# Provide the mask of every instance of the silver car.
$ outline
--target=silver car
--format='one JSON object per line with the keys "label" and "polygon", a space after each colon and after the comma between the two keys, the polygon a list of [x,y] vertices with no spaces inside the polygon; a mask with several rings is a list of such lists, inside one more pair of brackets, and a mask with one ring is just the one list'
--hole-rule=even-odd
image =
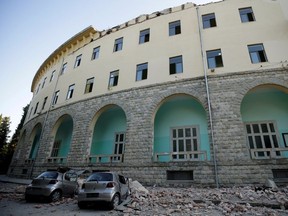
{"label": "silver car", "polygon": [[32,180],[31,184],[26,187],[25,193],[25,197],[26,201],[31,201],[33,198],[37,197],[41,197],[48,198],[50,202],[58,201],[63,196],[74,196],[78,189],[77,174],[74,172],[69,171],[64,173],[59,172],[55,171],[46,171],[38,176],[38,177]]}
{"label": "silver car", "polygon": [[80,209],[87,207],[87,205],[91,204],[95,204],[97,202],[103,201],[108,203],[110,208],[113,209],[118,205],[124,200],[126,199],[129,194],[129,183],[125,177],[114,172],[95,172],[90,175],[83,184],[79,190],[78,197],[78,205]]}

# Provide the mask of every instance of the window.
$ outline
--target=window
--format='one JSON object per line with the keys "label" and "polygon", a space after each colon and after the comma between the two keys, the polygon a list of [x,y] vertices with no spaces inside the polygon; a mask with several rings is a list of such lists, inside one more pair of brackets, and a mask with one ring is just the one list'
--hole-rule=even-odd
{"label": "window", "polygon": [[116,86],[117,86],[118,82],[119,74],[119,70],[115,71],[110,72],[109,85],[109,87]]}
{"label": "window", "polygon": [[115,40],[114,49],[113,51],[116,52],[122,50],[123,42],[123,38],[120,38]]}
{"label": "window", "polygon": [[191,126],[187,127],[181,127],[173,128],[171,129],[172,145],[173,154],[172,157],[173,160],[187,160],[196,159],[196,160],[200,158],[200,155],[196,153],[188,153],[191,152],[196,152],[200,150],[198,127],[194,126]]}
{"label": "window", "polygon": [[177,57],[172,57],[169,59],[170,69],[170,75],[173,74],[182,73],[183,71],[183,67],[182,56],[175,56]]}
{"label": "window", "polygon": [[217,49],[219,50],[214,50],[208,51],[206,52],[207,56],[208,67],[209,69],[213,68],[211,69],[218,67],[223,67],[223,65],[221,49]]}
{"label": "window", "polygon": [[[115,141],[114,154],[117,155],[122,155],[124,153],[125,137],[125,133],[116,133],[115,136]],[[122,157],[123,156],[115,156],[114,158],[113,156],[113,161],[121,161]]]}
{"label": "window", "polygon": [[150,29],[148,29],[140,31],[139,41],[139,45],[140,44],[144,43],[149,42],[150,38]]}
{"label": "window", "polygon": [[59,148],[60,150],[61,140],[59,140],[54,142],[51,154],[51,157],[57,157],[58,156]]}
{"label": "window", "polygon": [[100,50],[100,46],[99,46],[95,48],[94,47],[92,54],[91,60],[93,60],[99,58]]}
{"label": "window", "polygon": [[144,80],[147,79],[148,69],[148,63],[143,63],[145,64],[141,64],[137,65],[136,77],[136,81]]}
{"label": "window", "polygon": [[38,107],[39,102],[37,102],[35,109],[33,114],[36,114]]}
{"label": "window", "polygon": [[242,23],[246,22],[250,22],[255,21],[255,19],[253,11],[251,7],[249,7],[240,9],[239,10],[241,21]]}
{"label": "window", "polygon": [[63,64],[62,67],[61,71],[61,75],[64,74],[67,68],[67,62]]}
{"label": "window", "polygon": [[29,119],[30,118],[32,113],[33,107],[31,107],[29,115]]}
{"label": "window", "polygon": [[75,84],[69,86],[67,95],[66,99],[68,99],[72,98],[74,90]]}
{"label": "window", "polygon": [[248,45],[248,48],[250,56],[251,61],[253,64],[263,62],[267,62],[267,59],[263,45],[264,44],[256,44],[254,45]]}
{"label": "window", "polygon": [[42,89],[45,85],[45,83],[47,79],[47,77],[45,77],[43,82],[42,85]]}
{"label": "window", "polygon": [[82,55],[78,55],[76,58],[74,66],[74,68],[79,67],[81,62]]}
{"label": "window", "polygon": [[50,83],[54,78],[55,74],[55,70],[54,70],[51,75],[50,79]]}
{"label": "window", "polygon": [[85,93],[84,91],[85,94],[88,93],[92,92],[94,82],[94,78],[89,78],[91,79],[87,79],[85,89]]}
{"label": "window", "polygon": [[42,111],[45,107],[48,97],[45,97],[43,102],[42,109]]}
{"label": "window", "polygon": [[216,21],[215,15],[214,13],[210,13],[212,14],[202,15],[203,28],[205,29],[208,28],[215,27],[217,26]]}
{"label": "window", "polygon": [[36,95],[38,93],[41,85],[40,82],[37,88]]}
{"label": "window", "polygon": [[59,95],[60,91],[56,91],[54,95],[52,105],[55,105],[57,102]]}
{"label": "window", "polygon": [[176,34],[181,34],[181,27],[180,20],[177,21],[173,22],[170,22],[169,25],[169,36],[178,35]]}
{"label": "window", "polygon": [[273,151],[274,148],[278,148],[279,146],[277,136],[277,132],[275,126],[273,122],[255,122],[251,123],[246,123],[245,125],[247,134],[247,138],[252,158],[257,159],[268,158],[273,157],[270,153],[275,152],[276,156],[280,156],[280,151],[274,151],[276,150]]}

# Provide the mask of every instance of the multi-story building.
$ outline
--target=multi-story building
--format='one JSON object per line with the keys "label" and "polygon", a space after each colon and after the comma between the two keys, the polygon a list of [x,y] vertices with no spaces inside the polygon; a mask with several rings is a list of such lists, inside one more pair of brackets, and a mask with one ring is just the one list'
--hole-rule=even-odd
{"label": "multi-story building", "polygon": [[160,184],[180,183],[215,185],[247,184],[264,181],[268,178],[284,182],[288,180],[288,0],[226,0],[221,2],[199,5],[189,3],[147,15],[143,15],[113,28],[102,31],[89,27],[72,37],[57,49],[45,60],[36,73],[32,82],[31,89],[33,96],[23,130],[9,170],[9,175],[28,177],[34,176],[47,169],[56,169],[60,166],[88,169],[93,171],[106,170],[118,171],[145,184]]}

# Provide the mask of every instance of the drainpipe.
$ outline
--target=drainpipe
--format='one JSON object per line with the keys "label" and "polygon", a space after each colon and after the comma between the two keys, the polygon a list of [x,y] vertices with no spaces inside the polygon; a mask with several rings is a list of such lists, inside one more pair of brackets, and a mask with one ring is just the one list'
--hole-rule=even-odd
{"label": "drainpipe", "polygon": [[219,188],[218,172],[217,167],[216,150],[214,141],[214,137],[213,122],[212,117],[211,104],[209,91],[209,87],[207,73],[207,69],[206,60],[205,62],[206,57],[205,53],[203,50],[203,41],[201,29],[200,25],[200,21],[199,8],[197,5],[196,9],[197,13],[198,24],[199,38],[200,36],[201,53],[203,66],[204,72],[204,76],[206,89],[208,108],[209,114],[209,118],[211,130],[211,134],[213,153],[213,157],[214,167],[215,177],[216,187]]}
{"label": "drainpipe", "polygon": [[43,136],[44,130],[48,116],[49,113],[51,109],[53,101],[54,97],[53,99],[53,94],[54,94],[57,87],[58,82],[60,75],[61,71],[64,61],[64,57],[63,57],[61,65],[58,76],[57,77],[57,78],[53,92],[52,97],[50,102],[49,107],[47,111],[44,119],[43,126],[40,136],[39,141],[39,145],[37,149],[35,158],[32,163],[31,170],[29,177],[31,179],[33,172],[35,164],[36,159],[38,154],[38,151],[40,147],[40,142]]}

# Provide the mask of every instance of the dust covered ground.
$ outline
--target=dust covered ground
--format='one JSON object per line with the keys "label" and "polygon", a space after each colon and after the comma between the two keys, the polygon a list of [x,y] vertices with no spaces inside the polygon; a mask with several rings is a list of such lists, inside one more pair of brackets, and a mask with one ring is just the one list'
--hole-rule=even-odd
{"label": "dust covered ground", "polygon": [[146,216],[191,215],[216,216],[229,215],[238,216],[236,215],[259,216],[281,216],[288,215],[288,187],[272,189],[263,189],[255,190],[255,188],[250,186],[244,187],[222,188],[218,189],[212,188],[196,188],[190,187],[186,188],[140,187],[132,187],[130,197],[126,200],[114,210],[110,210],[105,206],[96,206],[81,210],[77,207],[77,197],[73,198],[63,198],[60,202],[50,203],[41,201],[28,203],[24,200],[24,196],[25,186],[9,183],[0,183],[0,216],[37,215],[45,216],[52,215],[86,216],[99,215],[104,216],[108,215],[115,216],[119,215],[124,216],[141,215]]}

